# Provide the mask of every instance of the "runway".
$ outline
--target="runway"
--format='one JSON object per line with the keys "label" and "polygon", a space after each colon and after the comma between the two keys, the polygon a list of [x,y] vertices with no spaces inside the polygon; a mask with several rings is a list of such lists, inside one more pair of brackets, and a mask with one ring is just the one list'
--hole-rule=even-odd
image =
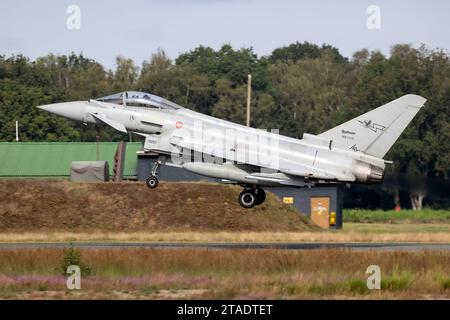
{"label": "runway", "polygon": [[0,249],[26,249],[49,248],[65,248],[73,246],[78,248],[87,249],[117,249],[140,248],[167,249],[194,248],[219,249],[266,249],[289,250],[337,249],[362,250],[403,251],[418,251],[427,250],[450,251],[450,243],[350,243],[169,243],[135,242],[131,243],[123,242],[88,242],[78,243],[56,242],[42,242],[40,243],[0,243]]}

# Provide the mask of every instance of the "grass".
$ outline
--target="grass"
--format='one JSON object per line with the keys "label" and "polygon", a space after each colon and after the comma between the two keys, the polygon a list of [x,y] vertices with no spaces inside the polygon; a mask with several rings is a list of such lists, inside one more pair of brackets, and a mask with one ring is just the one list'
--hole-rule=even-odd
{"label": "grass", "polygon": [[349,223],[344,223],[344,232],[354,233],[371,234],[416,234],[427,233],[434,234],[441,233],[445,234],[450,233],[450,223],[446,224],[442,223],[436,224],[427,224],[423,223],[413,224],[400,224],[378,223]]}
{"label": "grass", "polygon": [[[60,267],[65,255],[62,249],[0,249],[0,298],[24,298],[77,299],[82,298],[139,299],[178,298],[201,299],[290,299],[357,298],[370,299],[391,298],[414,299],[439,298],[450,299],[450,252],[395,252],[332,250],[291,251],[275,250],[229,250],[179,249],[167,250],[132,248],[123,250],[105,249],[86,249],[80,251],[80,261],[92,270],[92,275],[81,277],[82,291],[68,291],[65,286],[66,278],[61,273]],[[373,264],[379,265],[381,270],[381,290],[368,290],[366,284],[366,267]]]}
{"label": "grass", "polygon": [[406,224],[404,223],[417,224],[444,223],[450,224],[450,210],[439,210],[425,209],[420,211],[406,210],[402,210],[398,212],[391,210],[390,211],[376,210],[346,209],[343,214],[344,222],[365,223],[375,223]]}
{"label": "grass", "polygon": [[0,180],[0,215],[0,242],[45,241],[129,241],[174,242],[184,241],[201,242],[382,242],[390,241],[407,242],[450,242],[450,211],[426,211],[421,212],[403,211],[398,213],[380,211],[344,210],[344,230],[334,231],[323,231],[312,225],[310,221],[269,193],[266,203],[251,210],[241,208],[235,198],[240,191],[240,187],[207,183],[162,183],[158,189],[150,191],[141,183],[73,183],[62,180]]}
{"label": "grass", "polygon": [[126,232],[114,232],[98,230],[71,232],[67,231],[5,232],[0,233],[0,242],[123,242],[423,242],[450,243],[450,224],[378,224],[344,223],[344,230],[326,231],[319,230],[313,231],[294,232],[284,231],[263,232],[245,231],[222,231],[212,232],[208,231],[174,232],[148,231]]}
{"label": "grass", "polygon": [[[293,251],[273,250],[241,250],[175,249],[165,250],[144,248],[67,250],[51,248],[29,249],[2,249],[0,251],[0,298],[45,299],[178,299],[182,298],[195,299],[285,299],[362,298],[366,299],[395,298],[450,298],[450,252],[401,252],[326,250]],[[240,188],[210,184],[161,184],[160,189],[150,192],[140,183],[98,184],[76,184],[65,181],[10,181],[0,181],[0,216],[0,242],[108,242],[112,241],[125,242],[443,242],[450,243],[450,213],[446,211],[402,212],[398,213],[378,211],[346,210],[344,230],[324,231],[310,225],[309,221],[269,193],[267,203],[250,212],[239,207],[235,200]],[[81,291],[68,291],[65,286],[67,276],[61,272],[62,267],[73,263],[80,264],[84,272]],[[380,265],[382,273],[381,290],[367,290],[365,269],[372,264]],[[211,201],[211,197],[224,200],[220,202]],[[166,201],[168,196],[175,197],[172,202]]]}
{"label": "grass", "polygon": [[105,232],[183,232],[188,231],[207,232],[230,231],[309,231],[315,229],[305,217],[298,214],[294,208],[281,202],[277,197],[269,193],[265,203],[249,211],[241,207],[238,203],[237,198],[242,189],[237,186],[206,183],[177,183],[163,182],[156,190],[149,190],[143,183],[135,182],[107,183],[74,183],[62,180],[0,180],[0,232],[41,232],[45,233],[54,231],[87,232],[101,230]]}
{"label": "grass", "polygon": [[367,285],[366,281],[359,279],[349,279],[346,284],[347,287],[349,291],[355,294],[366,294],[370,292],[367,286]]}
{"label": "grass", "polygon": [[448,279],[442,279],[441,283],[442,285],[442,289],[445,290],[450,290],[450,278],[446,278]]}

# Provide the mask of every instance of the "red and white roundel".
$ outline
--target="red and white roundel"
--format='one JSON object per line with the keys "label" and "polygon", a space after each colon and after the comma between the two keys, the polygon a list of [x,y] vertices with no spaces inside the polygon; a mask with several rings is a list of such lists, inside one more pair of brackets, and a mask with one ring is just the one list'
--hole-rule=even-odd
{"label": "red and white roundel", "polygon": [[177,127],[175,128],[179,128],[178,129],[183,127],[183,123],[181,121],[177,121],[175,125]]}

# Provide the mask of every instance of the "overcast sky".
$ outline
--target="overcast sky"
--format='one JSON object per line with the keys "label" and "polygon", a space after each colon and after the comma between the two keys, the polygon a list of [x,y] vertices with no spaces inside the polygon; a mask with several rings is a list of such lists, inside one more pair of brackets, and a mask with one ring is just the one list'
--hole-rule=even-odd
{"label": "overcast sky", "polygon": [[[258,55],[269,55],[273,49],[297,41],[308,41],[318,44],[327,43],[337,47],[344,56],[350,57],[353,52],[362,48],[377,49],[387,54],[391,45],[398,43],[410,43],[417,47],[423,42],[431,48],[450,49],[450,0],[392,0],[388,1],[362,0],[323,1],[267,0],[157,0],[149,1],[129,0],[125,1],[87,0],[44,0],[38,1],[0,0],[0,54],[7,55],[21,53],[33,59],[49,53],[62,54],[83,52],[85,56],[95,59],[108,68],[114,68],[116,56],[120,54],[131,58],[139,65],[161,46],[173,59],[180,53],[193,49],[200,44],[218,49],[223,43],[229,43],[237,48],[252,46]],[[371,4],[380,7],[381,28],[369,30],[366,23],[370,15],[366,11]],[[67,29],[67,20],[74,16],[66,13],[68,5],[76,5],[81,9],[80,29]]]}

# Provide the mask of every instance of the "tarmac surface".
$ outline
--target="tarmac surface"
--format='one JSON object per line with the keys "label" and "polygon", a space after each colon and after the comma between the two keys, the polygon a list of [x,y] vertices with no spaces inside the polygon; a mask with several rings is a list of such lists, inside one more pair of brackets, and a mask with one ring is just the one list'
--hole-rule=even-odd
{"label": "tarmac surface", "polygon": [[291,250],[331,249],[368,250],[401,251],[418,251],[427,250],[450,251],[450,243],[185,243],[165,243],[143,242],[81,242],[77,243],[59,242],[48,242],[30,243],[0,243],[0,249],[22,249],[45,248],[65,248],[73,246],[78,248],[87,249],[116,249],[139,248],[169,249],[192,248],[223,249],[268,249]]}

